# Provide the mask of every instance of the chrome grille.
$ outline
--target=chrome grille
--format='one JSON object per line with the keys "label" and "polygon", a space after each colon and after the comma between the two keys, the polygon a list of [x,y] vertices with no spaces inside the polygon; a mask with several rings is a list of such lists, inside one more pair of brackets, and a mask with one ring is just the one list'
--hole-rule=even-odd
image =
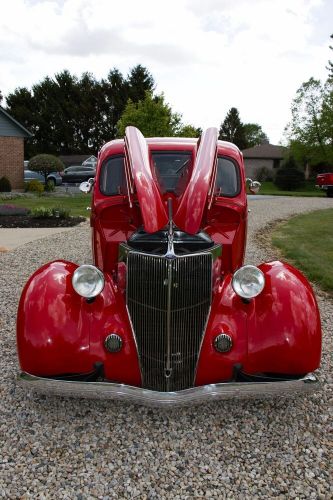
{"label": "chrome grille", "polygon": [[129,252],[127,259],[127,304],[137,342],[144,387],[160,391],[175,391],[185,389],[193,386],[197,360],[211,301],[212,273],[212,256],[210,252],[177,257],[174,259],[134,252]]}

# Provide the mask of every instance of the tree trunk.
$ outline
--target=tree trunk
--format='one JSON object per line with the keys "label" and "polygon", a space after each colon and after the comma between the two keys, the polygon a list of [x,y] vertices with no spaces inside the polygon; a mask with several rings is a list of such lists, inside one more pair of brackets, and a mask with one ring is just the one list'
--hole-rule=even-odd
{"label": "tree trunk", "polygon": [[310,176],[310,166],[309,162],[306,162],[305,167],[304,176],[305,174],[305,180],[308,180]]}

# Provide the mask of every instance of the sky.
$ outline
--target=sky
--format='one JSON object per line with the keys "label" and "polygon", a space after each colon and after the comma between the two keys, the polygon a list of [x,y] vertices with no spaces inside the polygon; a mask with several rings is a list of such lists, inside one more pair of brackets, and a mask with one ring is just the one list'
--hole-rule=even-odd
{"label": "sky", "polygon": [[327,74],[327,61],[333,58],[333,52],[328,49],[333,43],[329,36],[333,33],[333,0],[327,0],[154,0],[2,0],[0,12],[0,89],[4,97],[18,87],[28,87],[65,69],[78,76],[87,71],[92,73],[99,79],[106,77],[110,69],[117,67],[125,76],[133,66],[140,64],[146,67],[154,77],[157,93],[163,92],[173,111],[183,114],[183,122],[202,128],[219,127],[230,107],[238,108],[242,122],[259,123],[273,144],[278,144],[283,138],[283,131],[290,118],[291,102],[301,84],[312,76],[325,81]]}

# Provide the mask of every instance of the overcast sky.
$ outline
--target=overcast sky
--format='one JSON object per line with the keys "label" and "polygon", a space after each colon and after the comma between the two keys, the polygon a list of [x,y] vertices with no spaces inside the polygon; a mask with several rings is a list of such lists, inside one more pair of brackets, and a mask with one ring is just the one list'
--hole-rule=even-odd
{"label": "overcast sky", "polygon": [[11,0],[1,2],[0,21],[0,89],[5,96],[18,87],[31,85],[66,68],[79,76],[87,70],[99,78],[105,77],[111,68],[116,67],[126,75],[129,69],[138,64],[146,66],[155,78],[157,92],[163,92],[172,109],[183,114],[183,121],[200,127],[219,126],[230,107],[237,107],[243,122],[258,122],[274,144],[282,139],[284,128],[289,119],[290,104],[298,87],[311,76],[322,79],[327,77],[326,62],[333,57],[329,49],[330,35],[333,31],[333,0],[142,0]]}

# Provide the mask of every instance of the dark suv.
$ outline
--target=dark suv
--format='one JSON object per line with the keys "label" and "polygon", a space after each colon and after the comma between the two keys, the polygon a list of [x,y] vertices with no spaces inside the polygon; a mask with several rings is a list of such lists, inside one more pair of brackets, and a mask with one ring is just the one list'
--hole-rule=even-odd
{"label": "dark suv", "polygon": [[65,168],[61,174],[63,183],[77,183],[86,181],[90,178],[94,178],[96,174],[96,168],[81,165],[79,166],[72,166]]}

